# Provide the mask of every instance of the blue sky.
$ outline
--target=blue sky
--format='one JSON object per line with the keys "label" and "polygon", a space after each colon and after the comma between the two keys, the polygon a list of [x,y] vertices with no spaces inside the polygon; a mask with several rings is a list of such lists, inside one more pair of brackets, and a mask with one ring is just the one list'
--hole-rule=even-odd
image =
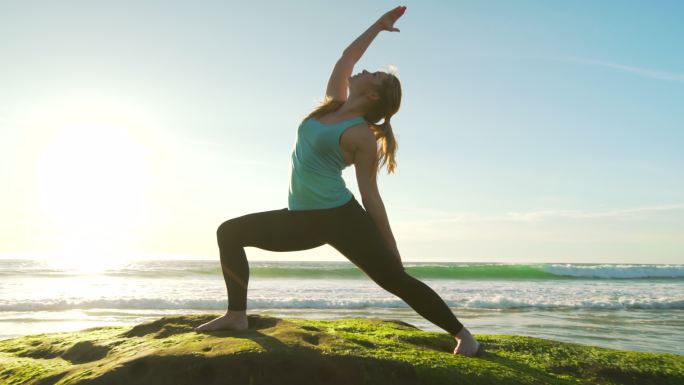
{"label": "blue sky", "polygon": [[[29,256],[86,260],[94,255],[217,258],[215,230],[222,221],[240,215],[286,207],[290,156],[298,123],[323,96],[330,71],[342,51],[379,16],[400,3],[351,1],[244,2],[218,1],[82,1],[52,2],[23,1],[0,4],[0,179],[0,254],[6,257]],[[380,70],[396,65],[403,88],[402,108],[392,120],[399,146],[397,174],[379,176],[379,187],[404,261],[455,261],[641,263],[684,263],[684,55],[680,49],[684,3],[677,1],[408,1],[406,14],[396,24],[401,33],[381,33],[354,69]],[[312,250],[279,254],[248,248],[249,259],[345,260],[333,248],[326,246]],[[352,166],[342,176],[359,199]]]}

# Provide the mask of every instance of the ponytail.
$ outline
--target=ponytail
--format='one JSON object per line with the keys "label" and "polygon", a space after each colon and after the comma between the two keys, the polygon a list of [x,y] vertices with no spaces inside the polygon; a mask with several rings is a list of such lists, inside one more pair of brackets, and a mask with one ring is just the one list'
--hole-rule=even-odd
{"label": "ponytail", "polygon": [[367,121],[372,122],[379,122],[381,118],[385,118],[382,124],[372,123],[372,129],[378,142],[378,162],[377,173],[383,165],[386,165],[388,174],[392,174],[395,170],[397,166],[396,159],[396,153],[398,146],[390,121],[391,117],[399,110],[400,106],[402,93],[400,82],[395,73],[390,72],[377,91],[380,95],[379,102],[367,113]]}
{"label": "ponytail", "polygon": [[393,173],[397,165],[395,158],[395,154],[398,148],[398,144],[395,138],[390,121],[390,117],[386,117],[383,123],[379,125],[373,124],[371,126],[379,145],[377,154],[379,163],[376,171],[379,172],[383,165],[387,164],[387,173],[389,174]]}

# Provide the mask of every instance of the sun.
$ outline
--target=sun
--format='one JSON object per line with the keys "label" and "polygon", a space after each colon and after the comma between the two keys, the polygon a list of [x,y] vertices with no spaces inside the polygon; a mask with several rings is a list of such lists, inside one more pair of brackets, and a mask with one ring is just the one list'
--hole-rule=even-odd
{"label": "sun", "polygon": [[41,215],[50,225],[59,246],[55,253],[62,263],[93,269],[113,259],[122,260],[126,251],[131,249],[139,229],[145,224],[150,180],[150,150],[136,138],[136,131],[140,126],[103,106],[95,108],[91,105],[82,107],[79,113],[64,114],[51,120],[51,129],[36,163],[36,170]]}

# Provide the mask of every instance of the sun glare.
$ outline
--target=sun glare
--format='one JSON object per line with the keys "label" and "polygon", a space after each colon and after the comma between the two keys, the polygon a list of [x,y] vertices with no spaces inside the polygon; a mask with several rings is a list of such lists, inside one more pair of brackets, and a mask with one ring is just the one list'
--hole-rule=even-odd
{"label": "sun glare", "polygon": [[113,260],[121,260],[125,258],[123,254],[135,240],[137,232],[146,220],[146,203],[151,173],[149,149],[137,139],[136,130],[144,129],[123,112],[114,110],[105,104],[96,105],[91,102],[80,105],[73,104],[50,117],[43,117],[44,124],[50,125],[41,150],[36,165],[41,217],[50,223],[60,250],[53,250],[59,263],[88,270],[97,270]]}

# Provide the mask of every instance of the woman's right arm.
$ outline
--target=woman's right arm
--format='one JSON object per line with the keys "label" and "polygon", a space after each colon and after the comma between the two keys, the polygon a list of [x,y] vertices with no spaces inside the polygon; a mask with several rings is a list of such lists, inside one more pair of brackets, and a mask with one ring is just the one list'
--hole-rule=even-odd
{"label": "woman's right arm", "polygon": [[377,185],[377,170],[378,166],[377,143],[375,137],[367,125],[361,124],[361,130],[350,130],[351,134],[349,138],[356,148],[354,154],[354,164],[356,172],[356,178],[363,205],[376,225],[386,244],[388,249],[392,251],[396,258],[401,262],[401,258],[398,250],[396,241],[392,232],[385,207],[379,192]]}
{"label": "woman's right arm", "polygon": [[351,75],[353,68],[356,63],[363,55],[371,43],[380,32],[384,30],[395,32],[399,32],[399,29],[393,27],[393,24],[402,16],[406,9],[404,6],[399,6],[394,9],[386,13],[374,23],[345,49],[342,56],[337,62],[330,77],[325,94],[335,100],[347,100],[348,79]]}

